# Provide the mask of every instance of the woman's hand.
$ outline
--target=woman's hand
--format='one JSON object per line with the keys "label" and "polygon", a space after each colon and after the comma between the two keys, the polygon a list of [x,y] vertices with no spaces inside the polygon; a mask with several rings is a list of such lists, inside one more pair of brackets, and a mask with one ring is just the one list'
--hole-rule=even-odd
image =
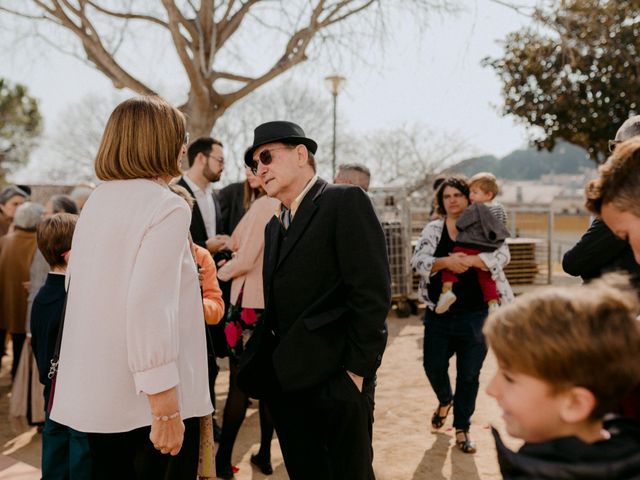
{"label": "woman's hand", "polygon": [[180,416],[164,421],[153,418],[151,428],[150,439],[155,448],[163,454],[169,454],[173,456],[177,455],[181,449],[184,437],[184,433],[185,429],[184,424]]}
{"label": "woman's hand", "polygon": [[[162,453],[174,456],[178,454],[182,446],[185,427],[180,415],[173,416],[179,409],[176,387],[166,391],[152,395],[148,395],[152,416],[151,432],[149,437],[154,447]],[[172,417],[169,420],[164,420],[156,418],[161,416]]]}
{"label": "woman's hand", "polygon": [[479,255],[467,255],[467,259],[470,265],[470,267],[472,267],[488,271],[488,269],[485,263],[484,263]]}
{"label": "woman's hand", "polygon": [[469,256],[461,252],[451,253],[448,257],[442,258],[445,262],[445,268],[450,271],[454,273],[459,274],[463,273],[473,266],[471,260]]}

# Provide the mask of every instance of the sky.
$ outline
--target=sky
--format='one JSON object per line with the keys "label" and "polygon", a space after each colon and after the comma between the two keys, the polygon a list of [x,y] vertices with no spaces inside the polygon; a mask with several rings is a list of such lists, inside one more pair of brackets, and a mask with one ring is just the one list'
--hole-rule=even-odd
{"label": "sky", "polygon": [[[353,131],[361,133],[415,123],[423,124],[433,131],[453,134],[465,139],[474,154],[491,154],[502,156],[527,144],[526,130],[514,120],[500,115],[500,82],[492,70],[481,66],[480,61],[487,56],[499,56],[502,50],[498,42],[510,32],[521,28],[530,22],[529,18],[510,9],[487,0],[460,0],[462,10],[455,14],[432,15],[427,25],[412,21],[401,15],[393,21],[383,51],[374,53],[364,49],[360,61],[342,62],[339,72],[325,60],[299,70],[306,83],[326,94],[327,102],[332,100],[322,81],[326,75],[338,73],[346,77],[347,82],[339,97],[338,115]],[[51,134],[63,111],[87,95],[111,95],[116,90],[104,76],[89,66],[42,43],[38,54],[33,51],[33,42],[16,41],[10,27],[13,21],[6,13],[0,13],[0,40],[11,48],[3,48],[0,54],[0,76],[27,85],[31,94],[38,99],[45,121],[45,134]],[[151,58],[137,59],[139,71],[151,69],[164,59],[162,52],[158,52]],[[180,83],[169,71],[162,70],[160,80],[169,92]],[[513,0],[520,5],[533,5],[536,0]]]}

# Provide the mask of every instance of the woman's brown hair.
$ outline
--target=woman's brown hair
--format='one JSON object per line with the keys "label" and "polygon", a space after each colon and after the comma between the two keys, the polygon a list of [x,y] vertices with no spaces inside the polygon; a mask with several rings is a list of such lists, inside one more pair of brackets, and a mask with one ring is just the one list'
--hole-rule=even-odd
{"label": "woman's brown hair", "polygon": [[178,163],[179,155],[185,141],[186,131],[186,122],[182,113],[159,97],[153,96],[143,96],[126,100],[117,106],[108,120],[96,158],[95,169],[98,178],[105,181],[110,180],[144,178],[152,178],[162,176],[177,176],[181,174]]}
{"label": "woman's brown hair", "polygon": [[450,187],[454,188],[461,192],[469,203],[470,199],[469,195],[470,193],[469,186],[465,177],[459,176],[451,176],[444,179],[440,184],[436,192],[436,199],[438,211],[441,215],[446,215],[443,196],[445,187]]}

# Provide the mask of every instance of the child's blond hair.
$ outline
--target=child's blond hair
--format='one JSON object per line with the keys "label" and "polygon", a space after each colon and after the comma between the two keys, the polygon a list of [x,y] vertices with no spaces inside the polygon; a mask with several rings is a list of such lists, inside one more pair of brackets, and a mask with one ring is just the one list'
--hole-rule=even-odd
{"label": "child's blond hair", "polygon": [[640,309],[637,297],[626,276],[619,274],[610,274],[585,286],[551,288],[524,295],[511,304],[505,306],[489,316],[483,330],[489,344],[502,368],[536,377],[548,383],[554,393],[576,386],[587,388],[597,401],[590,418],[601,419],[606,413],[618,410],[622,399],[640,380],[640,321],[636,319]]}
{"label": "child's blond hair", "polygon": [[472,176],[469,182],[469,188],[477,187],[481,189],[483,192],[492,194],[492,200],[497,196],[499,192],[499,188],[496,177],[492,174],[488,172],[481,172]]}

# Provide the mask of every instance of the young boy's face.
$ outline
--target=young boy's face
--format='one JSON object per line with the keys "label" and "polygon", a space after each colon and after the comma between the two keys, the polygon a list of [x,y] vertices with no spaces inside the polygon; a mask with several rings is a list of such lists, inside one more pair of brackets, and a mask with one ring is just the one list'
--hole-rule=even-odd
{"label": "young boy's face", "polygon": [[561,409],[562,395],[553,393],[549,384],[535,377],[523,373],[513,372],[500,367],[487,388],[487,393],[495,398],[503,411],[503,417],[509,435],[533,443],[543,442],[561,435],[560,429],[564,424],[560,416]]}
{"label": "young boy's face", "polygon": [[476,186],[472,186],[470,189],[470,197],[471,203],[485,203],[493,201],[493,193],[483,191],[480,187]]}

